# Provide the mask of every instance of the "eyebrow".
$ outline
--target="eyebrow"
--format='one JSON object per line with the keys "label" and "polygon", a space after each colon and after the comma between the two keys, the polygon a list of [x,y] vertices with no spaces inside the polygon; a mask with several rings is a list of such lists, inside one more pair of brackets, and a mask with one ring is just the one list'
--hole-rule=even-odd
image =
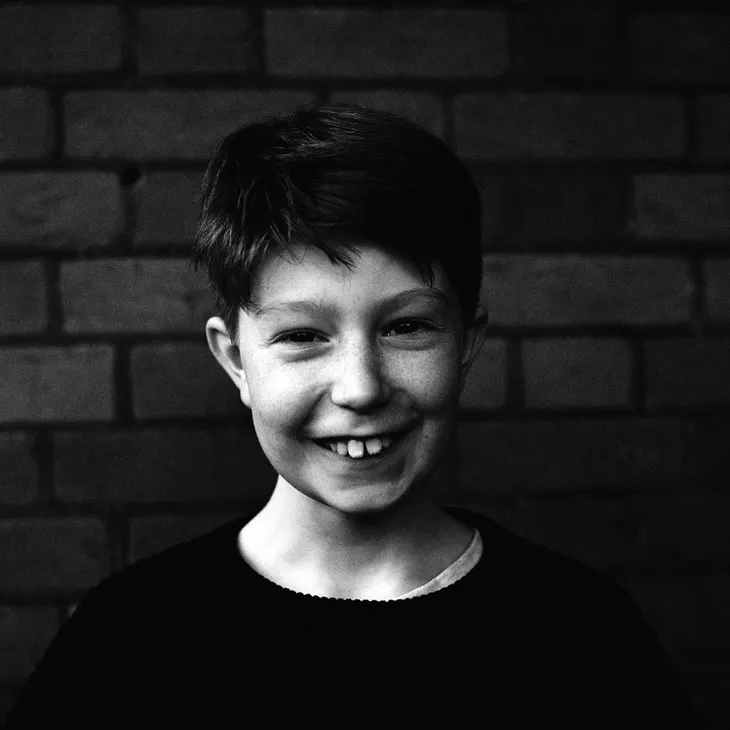
{"label": "eyebrow", "polygon": [[[329,303],[316,299],[292,300],[291,301],[275,302],[259,308],[254,311],[254,317],[262,317],[280,312],[292,312],[306,314],[313,316],[337,313],[337,307]],[[401,292],[379,303],[378,311],[389,311],[425,298],[443,306],[450,307],[451,303],[446,294],[437,289],[414,289]]]}

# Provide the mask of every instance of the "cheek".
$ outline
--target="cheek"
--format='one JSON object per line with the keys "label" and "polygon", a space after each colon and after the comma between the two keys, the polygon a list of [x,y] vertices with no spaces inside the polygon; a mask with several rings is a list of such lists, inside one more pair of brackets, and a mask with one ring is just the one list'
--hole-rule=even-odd
{"label": "cheek", "polygon": [[410,362],[407,367],[403,367],[399,374],[399,379],[411,396],[424,410],[435,411],[451,408],[459,400],[460,380],[459,360],[452,352],[446,351],[423,359],[416,363]]}
{"label": "cheek", "polygon": [[297,376],[287,369],[283,369],[272,366],[265,366],[258,369],[255,377],[250,379],[251,387],[251,408],[254,420],[260,426],[295,431],[304,420],[311,407],[312,390],[311,381]]}

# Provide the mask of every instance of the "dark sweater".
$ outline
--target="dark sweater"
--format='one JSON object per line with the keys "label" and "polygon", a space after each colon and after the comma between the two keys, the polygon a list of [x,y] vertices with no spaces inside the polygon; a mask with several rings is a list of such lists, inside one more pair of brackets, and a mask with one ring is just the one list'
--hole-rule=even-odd
{"label": "dark sweater", "polygon": [[317,598],[282,589],[255,573],[237,553],[237,534],[253,512],[204,536],[141,561],[112,576],[90,591],[56,637],[8,719],[8,728],[224,727],[385,728],[404,726],[530,728],[688,728],[700,726],[684,691],[679,687],[657,642],[626,592],[596,571],[523,540],[481,515],[450,509],[459,519],[480,529],[485,551],[478,565],[457,583],[428,596],[388,602]]}

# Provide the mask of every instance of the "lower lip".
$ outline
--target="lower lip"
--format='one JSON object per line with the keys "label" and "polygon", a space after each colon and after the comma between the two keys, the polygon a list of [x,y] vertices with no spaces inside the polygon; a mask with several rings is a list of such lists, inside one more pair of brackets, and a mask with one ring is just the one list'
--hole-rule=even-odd
{"label": "lower lip", "polygon": [[364,465],[362,466],[375,465],[382,462],[392,455],[396,455],[410,434],[410,431],[400,436],[398,440],[392,443],[389,447],[374,455],[367,455],[367,450],[362,458],[354,458],[347,455],[341,455],[337,451],[333,451],[327,447],[323,447],[313,441],[315,447],[331,457],[341,464],[346,464],[355,466]]}

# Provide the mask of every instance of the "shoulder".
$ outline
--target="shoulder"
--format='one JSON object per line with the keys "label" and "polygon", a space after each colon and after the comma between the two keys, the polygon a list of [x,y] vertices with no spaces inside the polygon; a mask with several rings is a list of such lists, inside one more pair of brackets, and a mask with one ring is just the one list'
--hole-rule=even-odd
{"label": "shoulder", "polygon": [[527,667],[533,670],[536,688],[548,676],[550,686],[559,689],[561,685],[581,688],[583,707],[591,718],[598,708],[604,708],[612,721],[601,720],[600,726],[621,727],[651,726],[698,727],[696,714],[683,688],[678,682],[666,653],[629,592],[605,573],[514,534],[487,517],[469,512],[459,512],[459,517],[479,530],[484,543],[484,553],[474,573],[470,591],[462,605],[472,600],[478,607],[473,614],[484,624],[485,620],[499,627],[499,632],[490,635],[490,652],[495,641],[505,643],[505,656],[529,657],[529,663],[517,662],[520,673]]}
{"label": "shoulder", "polygon": [[236,520],[203,536],[168,549],[114,573],[87,592],[72,615],[63,625],[31,675],[9,719],[8,727],[50,727],[66,719],[76,727],[97,727],[99,718],[113,708],[108,725],[129,727],[132,721],[128,713],[136,714],[146,701],[152,701],[151,691],[176,689],[169,680],[180,667],[190,667],[191,657],[204,656],[205,641],[217,641],[224,647],[236,610],[228,599],[241,581],[230,580],[230,570],[240,566],[236,560],[235,537],[242,520]]}
{"label": "shoulder", "polygon": [[540,615],[584,625],[586,621],[597,622],[607,621],[613,624],[623,621],[634,622],[643,621],[638,608],[628,592],[606,573],[514,533],[483,514],[468,510],[448,508],[453,515],[477,529],[482,537],[483,553],[474,577],[485,593],[501,592],[499,602],[519,611],[528,606],[540,606]]}
{"label": "shoulder", "polygon": [[157,613],[169,615],[172,606],[176,611],[184,602],[190,606],[200,594],[210,596],[216,592],[223,593],[232,582],[230,573],[239,568],[242,577],[246,575],[245,566],[236,552],[236,535],[251,516],[247,514],[202,535],[175,545],[150,556],[142,558],[108,576],[86,594],[76,611],[83,615],[102,610],[126,611],[128,619],[143,614],[149,617]]}

